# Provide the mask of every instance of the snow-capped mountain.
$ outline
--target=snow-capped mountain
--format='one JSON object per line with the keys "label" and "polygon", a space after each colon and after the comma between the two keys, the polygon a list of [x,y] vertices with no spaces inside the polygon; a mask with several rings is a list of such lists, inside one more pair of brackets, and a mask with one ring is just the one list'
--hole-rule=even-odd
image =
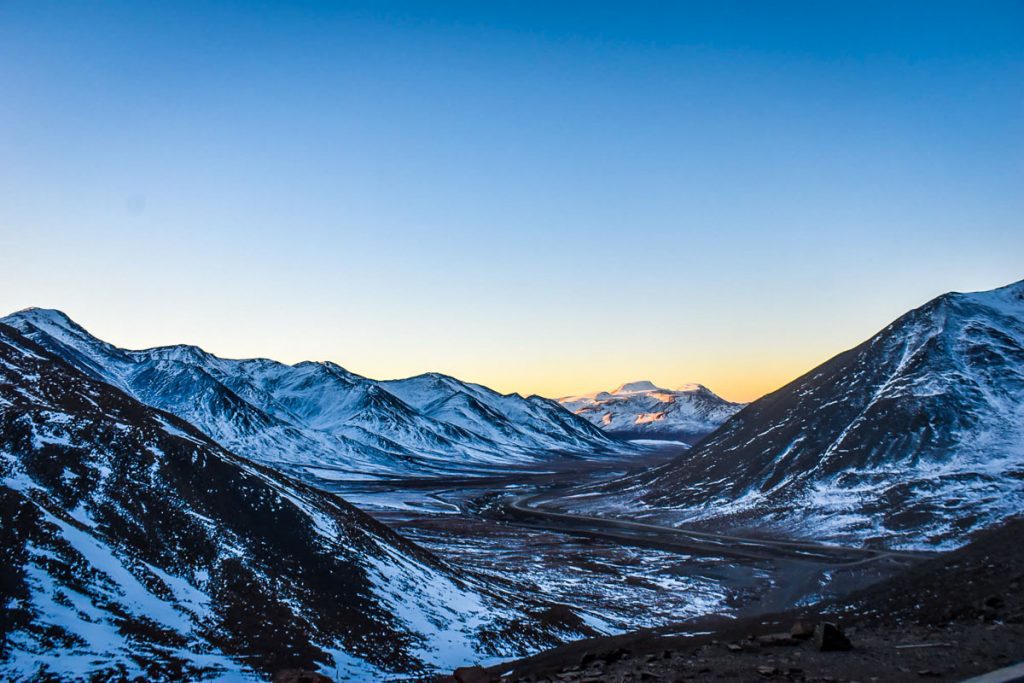
{"label": "snow-capped mountain", "polygon": [[730,517],[739,525],[755,519],[759,525],[771,522],[790,531],[849,541],[879,542],[895,546],[942,547],[960,544],[970,532],[1024,511],[1024,281],[995,290],[971,294],[947,293],[904,315],[866,342],[839,355],[786,386],[746,407],[685,455],[642,478],[623,484],[636,503],[682,511],[675,519],[688,520]]}
{"label": "snow-capped mountain", "polygon": [[[499,653],[555,643],[557,636],[579,636],[578,625],[550,624],[551,616],[493,590],[479,579],[459,573],[428,552],[407,541],[342,500],[230,452],[181,419],[152,408],[78,370],[8,326],[0,328],[0,680],[249,680],[289,668],[320,669],[334,680],[384,680],[388,671],[418,676]],[[242,399],[219,391],[225,407]]]}
{"label": "snow-capped mountain", "polygon": [[375,381],[352,373],[332,363],[303,362],[292,366],[265,359],[235,360],[221,359],[193,346],[174,346],[135,351],[118,348],[94,337],[57,310],[26,309],[1,320],[86,373],[123,390],[144,403],[180,416],[235,453],[280,467],[300,467],[326,477],[407,474],[425,475],[464,472],[541,461],[554,453],[590,455],[623,451],[627,447],[546,398],[499,394],[484,387],[434,373],[395,381]]}
{"label": "snow-capped mountain", "polygon": [[689,384],[674,390],[659,387],[649,381],[637,381],[624,384],[614,390],[557,399],[560,405],[618,438],[676,440],[692,444],[711,432],[742,408],[742,404],[732,403],[721,398],[701,384]]}

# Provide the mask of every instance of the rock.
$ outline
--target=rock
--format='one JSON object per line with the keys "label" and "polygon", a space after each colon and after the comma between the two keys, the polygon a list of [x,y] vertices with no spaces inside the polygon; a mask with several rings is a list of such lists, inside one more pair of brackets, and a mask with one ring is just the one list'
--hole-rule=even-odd
{"label": "rock", "polygon": [[607,664],[613,663],[623,659],[628,659],[630,656],[630,652],[622,648],[617,648],[617,649],[603,653],[597,657],[599,659]]}
{"label": "rock", "polygon": [[779,670],[777,667],[768,665],[762,665],[757,667],[757,673],[762,676],[774,676],[779,674]]}
{"label": "rock", "polygon": [[742,646],[736,643],[731,643],[727,645],[727,649],[731,652],[740,652],[743,650]]}
{"label": "rock", "polygon": [[790,630],[790,635],[794,638],[801,640],[807,640],[812,638],[814,634],[814,626],[811,622],[803,620],[797,620],[792,626]]}
{"label": "rock", "polygon": [[815,626],[814,633],[814,641],[816,648],[820,651],[845,651],[852,649],[852,644],[840,628],[832,622],[820,622]]}
{"label": "rock", "polygon": [[570,606],[557,603],[539,612],[534,613],[534,616],[544,624],[557,627],[568,627],[590,632],[591,630],[582,619]]}
{"label": "rock", "polygon": [[487,670],[480,666],[471,666],[469,667],[458,667],[453,673],[455,680],[459,683],[491,683],[491,677]]}
{"label": "rock", "polygon": [[317,672],[299,669],[288,669],[277,672],[272,679],[272,683],[332,683],[330,678]]}
{"label": "rock", "polygon": [[982,607],[985,608],[990,608],[996,610],[1003,608],[1005,604],[1003,598],[997,595],[990,595],[983,600]]}
{"label": "rock", "polygon": [[799,644],[798,640],[788,633],[777,633],[773,634],[763,635],[757,638],[758,643],[763,647],[770,646],[793,646]]}

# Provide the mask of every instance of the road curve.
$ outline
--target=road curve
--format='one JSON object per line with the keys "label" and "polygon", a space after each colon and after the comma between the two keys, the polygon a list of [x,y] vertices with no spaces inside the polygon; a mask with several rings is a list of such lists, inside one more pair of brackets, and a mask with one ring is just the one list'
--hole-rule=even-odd
{"label": "road curve", "polygon": [[544,495],[534,493],[509,499],[502,507],[507,521],[523,522],[527,525],[566,533],[605,538],[616,541],[699,555],[724,556],[758,560],[785,559],[811,563],[848,567],[882,560],[902,562],[920,560],[930,556],[930,554],[879,549],[840,546],[804,541],[760,539],[671,527],[614,518],[579,515],[555,511],[542,507],[537,501]]}

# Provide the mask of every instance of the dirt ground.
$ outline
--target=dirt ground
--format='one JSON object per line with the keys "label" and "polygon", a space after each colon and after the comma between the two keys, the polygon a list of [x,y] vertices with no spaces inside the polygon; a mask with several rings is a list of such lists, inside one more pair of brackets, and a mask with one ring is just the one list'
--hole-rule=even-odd
{"label": "dirt ground", "polygon": [[[851,595],[809,609],[738,620],[709,617],[679,625],[674,634],[667,628],[576,642],[518,661],[492,667],[486,674],[491,680],[568,682],[629,681],[957,681],[1024,660],[1024,520],[1018,519],[985,533],[960,550],[922,562],[899,575]],[[819,651],[813,639],[799,640],[788,636],[797,621],[812,626],[823,621],[838,624],[853,645],[848,651]]]}

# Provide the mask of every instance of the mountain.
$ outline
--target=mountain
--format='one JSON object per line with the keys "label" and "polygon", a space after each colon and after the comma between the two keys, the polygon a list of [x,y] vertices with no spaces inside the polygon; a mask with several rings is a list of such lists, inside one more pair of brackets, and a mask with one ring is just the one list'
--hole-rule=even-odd
{"label": "mountain", "polygon": [[700,384],[690,384],[675,390],[661,388],[648,381],[638,381],[625,384],[610,392],[606,391],[557,399],[562,406],[616,437],[628,439],[651,439],[674,440],[692,444],[711,432],[742,408],[742,404],[728,402]]}
{"label": "mountain", "polygon": [[[321,669],[334,680],[383,680],[389,672],[418,676],[500,652],[553,644],[560,637],[579,636],[580,622],[565,624],[533,606],[518,603],[474,577],[460,573],[340,499],[228,451],[178,417],[152,408],[79,370],[10,327],[0,324],[0,677],[5,680],[250,680],[287,668]],[[242,399],[211,382],[201,383],[230,410]],[[206,379],[195,365],[187,365],[189,377]]]}
{"label": "mountain", "polygon": [[326,477],[463,474],[543,461],[555,453],[589,456],[628,451],[628,447],[544,398],[502,394],[436,373],[401,380],[377,381],[362,377],[329,362],[288,365],[265,359],[233,360],[219,358],[193,346],[169,346],[136,351],[118,348],[92,336],[60,311],[28,308],[1,320],[87,374],[120,389],[144,403],[183,418],[232,451],[255,460]]}
{"label": "mountain", "polygon": [[984,293],[947,293],[900,317],[868,341],[835,357],[782,388],[747,406],[686,454],[639,478],[619,483],[618,491],[638,504],[659,509],[680,521],[729,520],[735,525],[775,526],[788,532],[846,541],[928,548],[956,547],[972,532],[1024,510],[1024,281]]}

